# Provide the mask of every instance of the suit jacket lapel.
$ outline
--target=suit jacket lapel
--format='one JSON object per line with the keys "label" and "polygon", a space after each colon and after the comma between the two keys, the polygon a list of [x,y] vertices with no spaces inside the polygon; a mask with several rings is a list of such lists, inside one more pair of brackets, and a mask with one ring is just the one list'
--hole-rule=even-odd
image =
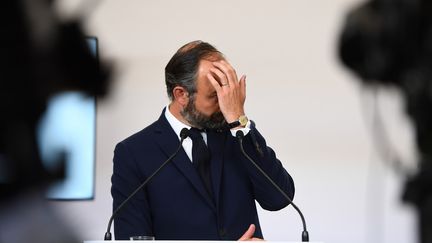
{"label": "suit jacket lapel", "polygon": [[[187,178],[197,191],[212,208],[215,211],[215,206],[209,197],[204,185],[183,148],[182,147],[178,154],[173,158],[172,162],[183,175]],[[155,139],[159,146],[167,157],[167,158],[176,150],[179,145],[179,141],[178,136],[174,131],[166,119],[164,114],[165,108],[157,122],[158,126],[155,130]],[[175,181],[172,182],[175,183]]]}

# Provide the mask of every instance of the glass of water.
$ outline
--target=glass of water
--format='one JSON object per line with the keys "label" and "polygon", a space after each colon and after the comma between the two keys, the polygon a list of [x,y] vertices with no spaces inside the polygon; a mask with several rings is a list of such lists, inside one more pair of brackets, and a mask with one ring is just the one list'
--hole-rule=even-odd
{"label": "glass of water", "polygon": [[153,236],[132,236],[131,235],[130,240],[155,240],[155,237]]}

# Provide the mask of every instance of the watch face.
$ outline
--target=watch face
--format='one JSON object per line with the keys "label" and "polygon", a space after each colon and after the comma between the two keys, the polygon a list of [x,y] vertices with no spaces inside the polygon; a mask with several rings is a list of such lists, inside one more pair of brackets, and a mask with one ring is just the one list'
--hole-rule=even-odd
{"label": "watch face", "polygon": [[241,126],[245,126],[247,124],[248,120],[249,119],[245,116],[241,116],[239,119],[239,121],[241,125]]}

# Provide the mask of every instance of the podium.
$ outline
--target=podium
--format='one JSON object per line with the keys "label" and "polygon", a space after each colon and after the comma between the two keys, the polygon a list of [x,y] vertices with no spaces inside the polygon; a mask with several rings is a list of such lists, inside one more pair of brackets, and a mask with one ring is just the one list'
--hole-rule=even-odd
{"label": "podium", "polygon": [[[170,241],[164,240],[154,240],[157,241],[159,243],[222,243],[220,242],[227,243],[238,243],[238,241],[203,241],[199,240],[191,241],[176,241],[168,240]],[[91,240],[89,241],[83,241],[83,243],[104,243],[108,242],[123,243],[130,243],[133,241],[127,240],[115,240],[109,241],[97,240],[93,241]],[[264,241],[267,243],[301,243],[301,241]],[[324,242],[316,241],[308,241],[311,243],[322,243]],[[145,242],[143,241],[138,241],[141,242]]]}

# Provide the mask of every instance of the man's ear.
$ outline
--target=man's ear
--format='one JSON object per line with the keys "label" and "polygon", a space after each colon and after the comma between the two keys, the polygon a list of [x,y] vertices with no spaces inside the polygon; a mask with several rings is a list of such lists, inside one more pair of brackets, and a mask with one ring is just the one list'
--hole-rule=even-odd
{"label": "man's ear", "polygon": [[173,95],[174,101],[181,105],[183,107],[184,107],[188,104],[189,100],[189,94],[186,90],[186,89],[180,86],[176,86],[173,90]]}

